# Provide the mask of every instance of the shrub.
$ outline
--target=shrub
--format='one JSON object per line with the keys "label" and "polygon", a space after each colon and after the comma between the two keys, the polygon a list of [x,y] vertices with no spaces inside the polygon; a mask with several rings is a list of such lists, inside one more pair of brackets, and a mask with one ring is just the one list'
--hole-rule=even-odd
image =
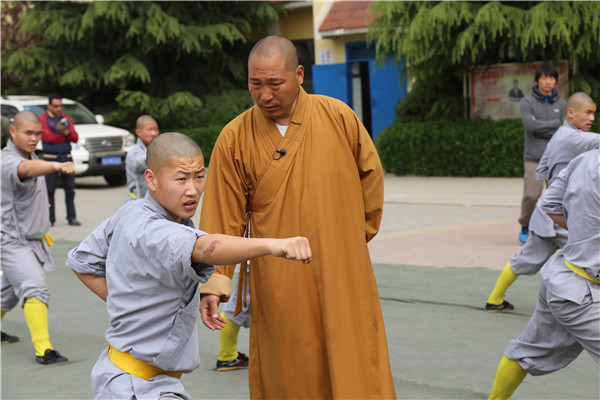
{"label": "shrub", "polygon": [[487,120],[435,121],[419,122],[396,122],[382,131],[376,142],[384,169],[397,175],[447,176],[518,177],[523,175],[523,127],[520,119],[508,119],[499,121]]}
{"label": "shrub", "polygon": [[183,127],[169,128],[165,130],[161,127],[161,131],[175,131],[186,134],[196,141],[200,146],[204,154],[206,167],[208,166],[214,145],[219,134],[226,124],[244,111],[253,106],[254,102],[248,90],[237,90],[235,89],[222,92],[218,94],[210,94],[205,96],[203,105],[194,117],[194,124]]}

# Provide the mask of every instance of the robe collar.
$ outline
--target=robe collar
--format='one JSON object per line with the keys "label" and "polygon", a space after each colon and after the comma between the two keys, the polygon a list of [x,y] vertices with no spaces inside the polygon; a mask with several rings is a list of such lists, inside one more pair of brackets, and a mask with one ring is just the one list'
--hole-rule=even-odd
{"label": "robe collar", "polygon": [[[295,131],[302,126],[306,116],[307,110],[309,110],[309,104],[310,100],[309,96],[301,85],[300,87],[298,98],[296,105],[286,132],[286,137],[291,133],[290,137],[295,136],[292,132]],[[271,118],[267,117],[259,107],[255,105],[255,110],[256,118],[260,126],[266,128],[263,134],[267,135],[275,147],[279,147],[284,138],[279,131],[275,123]]]}

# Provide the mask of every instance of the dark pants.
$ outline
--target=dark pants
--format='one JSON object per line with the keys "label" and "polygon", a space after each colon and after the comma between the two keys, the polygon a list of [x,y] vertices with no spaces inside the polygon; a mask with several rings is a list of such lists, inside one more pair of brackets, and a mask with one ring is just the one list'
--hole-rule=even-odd
{"label": "dark pants", "polygon": [[[70,222],[76,219],[76,215],[74,203],[75,191],[75,175],[65,174],[56,172],[45,175],[48,196],[50,207],[49,213],[50,217],[50,222],[53,223],[56,221],[55,212],[55,203],[54,198],[56,187],[58,183],[59,175],[60,175],[65,194],[65,200],[67,212],[67,220]],[[44,154],[43,159],[47,161],[56,161],[61,162],[72,161],[71,155],[65,156],[57,155],[59,156]]]}

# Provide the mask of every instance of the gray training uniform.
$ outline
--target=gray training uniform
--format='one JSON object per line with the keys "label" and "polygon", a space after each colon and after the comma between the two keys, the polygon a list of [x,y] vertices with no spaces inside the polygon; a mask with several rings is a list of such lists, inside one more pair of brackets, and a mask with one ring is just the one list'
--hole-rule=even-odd
{"label": "gray training uniform", "polygon": [[[567,240],[567,231],[555,224],[540,207],[540,202],[538,202],[530,220],[530,237],[520,251],[511,258],[510,266],[514,273],[521,275],[532,275],[538,272],[549,257],[566,244]],[[571,160],[581,153],[600,147],[600,135],[590,132],[586,132],[577,128],[566,120],[561,127],[554,133],[545,150],[536,171],[536,179],[547,181],[551,184],[561,170],[565,168]]]}
{"label": "gray training uniform", "polygon": [[131,196],[131,192],[139,199],[143,198],[149,189],[145,180],[145,170],[147,169],[146,156],[147,148],[139,138],[135,145],[127,152],[126,161],[126,170],[127,184],[130,194],[127,196],[126,203],[135,199]]}
{"label": "gray training uniform", "polygon": [[[127,203],[112,217],[101,224],[76,248],[68,252],[67,267],[80,273],[106,277],[108,290],[107,307],[111,324],[105,335],[107,342],[117,350],[129,353],[134,357],[148,362],[166,371],[193,372],[199,365],[198,342],[196,323],[200,300],[198,282],[205,283],[214,270],[214,266],[192,263],[191,256],[196,240],[205,233],[196,229],[191,219],[182,219],[180,224],[176,223],[170,213],[150,195],[143,200]],[[160,375],[147,380],[128,374],[117,367],[110,361],[104,349],[92,371],[92,390],[95,398],[156,398],[167,393],[187,399],[191,397],[179,379],[166,375]]]}
{"label": "gray training uniform", "polygon": [[[1,290],[1,307],[3,311],[9,311],[18,304],[23,305],[27,298],[37,298],[48,305],[50,295],[45,278],[44,270],[49,271],[55,268],[46,242],[40,239],[49,231],[49,204],[44,176],[25,179],[20,179],[18,175],[18,165],[28,160],[10,140],[1,154],[2,161],[1,182],[1,211],[2,215],[1,242],[2,249],[1,256],[2,271]],[[36,154],[30,153],[31,159],[37,159]]]}
{"label": "gray training uniform", "polygon": [[600,278],[600,150],[592,150],[577,157],[562,171],[547,190],[542,199],[542,209],[547,213],[564,215],[570,228],[567,242],[562,251],[547,262],[541,270],[542,277],[536,309],[522,335],[512,341],[504,354],[510,359],[515,360],[531,375],[543,375],[564,367],[574,360],[583,350],[587,350],[596,363],[600,365],[600,285],[576,274],[565,265],[565,259],[572,264],[583,269],[596,280]]}

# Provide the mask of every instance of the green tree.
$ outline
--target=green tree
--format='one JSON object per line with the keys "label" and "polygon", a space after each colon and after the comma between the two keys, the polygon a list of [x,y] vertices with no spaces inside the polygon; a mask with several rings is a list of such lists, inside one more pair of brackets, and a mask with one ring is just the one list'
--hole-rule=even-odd
{"label": "green tree", "polygon": [[[33,43],[31,36],[25,35],[16,27],[21,18],[26,12],[28,8],[31,8],[31,4],[15,1],[3,1],[0,17],[1,19],[1,64],[2,71],[6,71],[5,66],[8,55],[19,49],[27,47]],[[2,73],[2,88],[13,86],[20,83],[20,76],[10,73]]]}
{"label": "green tree", "polygon": [[41,93],[60,92],[66,97],[74,97],[97,109],[113,110],[105,114],[110,122],[130,125],[133,118],[141,113],[150,113],[165,125],[182,125],[192,120],[202,104],[203,96],[235,88],[245,77],[245,62],[250,35],[253,29],[263,27],[278,16],[275,8],[266,2],[108,1],[78,2],[62,2],[35,2],[18,23],[20,33],[34,38],[33,44],[11,52],[3,66],[3,76],[10,74],[18,76],[22,79],[2,88],[4,93]]}
{"label": "green tree", "polygon": [[455,1],[431,2],[407,1],[395,2],[377,1],[372,4],[370,11],[376,17],[368,32],[369,39],[375,41],[378,58],[394,57],[398,60],[405,56],[409,79],[413,80],[411,91],[397,106],[398,117],[405,119],[461,118],[463,114],[462,84],[463,76],[474,66],[511,62],[521,63],[534,61],[555,62],[566,59],[569,63],[569,92],[584,91],[600,101],[600,2],[582,1],[526,1],[522,2],[502,1],[487,1],[477,2]]}

